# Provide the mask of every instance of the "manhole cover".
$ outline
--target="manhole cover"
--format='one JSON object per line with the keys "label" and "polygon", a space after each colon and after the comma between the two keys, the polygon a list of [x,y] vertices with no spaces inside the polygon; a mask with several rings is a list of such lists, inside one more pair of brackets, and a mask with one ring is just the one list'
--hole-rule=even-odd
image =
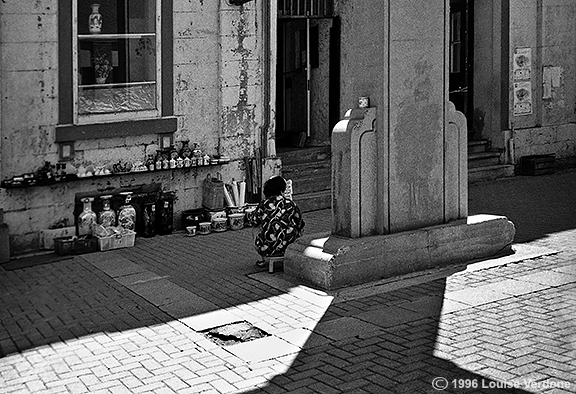
{"label": "manhole cover", "polygon": [[240,322],[236,322],[213,328],[201,332],[208,338],[219,345],[227,346],[242,343],[269,336],[269,334],[245,321]]}

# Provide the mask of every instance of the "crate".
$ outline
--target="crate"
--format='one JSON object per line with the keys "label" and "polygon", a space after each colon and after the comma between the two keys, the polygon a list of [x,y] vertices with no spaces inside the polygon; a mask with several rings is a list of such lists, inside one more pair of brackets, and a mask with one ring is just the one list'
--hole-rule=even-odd
{"label": "crate", "polygon": [[524,156],[520,158],[520,170],[523,175],[534,175],[551,174],[555,172],[555,154],[549,154],[547,155],[538,155]]}
{"label": "crate", "polygon": [[62,256],[67,255],[75,255],[89,253],[98,251],[98,239],[91,236],[82,238],[72,237],[59,237],[54,239],[54,246],[56,253]]}
{"label": "crate", "polygon": [[71,237],[76,234],[76,229],[73,225],[69,227],[54,229],[40,230],[39,235],[39,245],[40,249],[51,250],[55,249],[54,239],[57,238]]}
{"label": "crate", "polygon": [[100,251],[105,251],[122,248],[130,247],[134,247],[136,232],[128,230],[125,234],[122,235],[118,234],[106,237],[98,237],[98,245]]}

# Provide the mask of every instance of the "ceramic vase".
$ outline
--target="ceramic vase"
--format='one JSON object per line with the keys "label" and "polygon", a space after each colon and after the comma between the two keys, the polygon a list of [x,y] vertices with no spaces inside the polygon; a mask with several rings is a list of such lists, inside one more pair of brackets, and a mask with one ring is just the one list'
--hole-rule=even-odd
{"label": "ceramic vase", "polygon": [[121,206],[118,215],[118,225],[128,230],[135,231],[136,225],[136,211],[134,207],[130,204],[132,192],[122,192],[121,195],[125,196],[125,204]]}
{"label": "ceramic vase", "polygon": [[192,157],[192,150],[189,146],[189,141],[187,140],[183,141],[182,142],[182,147],[180,151],[180,157],[183,158],[183,159]]}
{"label": "ceramic vase", "polygon": [[78,217],[78,236],[87,235],[91,235],[94,224],[97,222],[97,217],[96,213],[92,209],[92,202],[95,201],[93,197],[82,198],[83,206],[83,210]]}
{"label": "ceramic vase", "polygon": [[95,3],[91,5],[92,11],[89,17],[89,32],[93,34],[97,34],[101,32],[102,24],[102,16],[99,12],[99,10],[100,4],[96,3]]}
{"label": "ceramic vase", "polygon": [[111,209],[110,204],[111,195],[104,196],[100,196],[103,201],[103,208],[98,217],[98,223],[105,227],[110,227],[116,225],[116,213]]}

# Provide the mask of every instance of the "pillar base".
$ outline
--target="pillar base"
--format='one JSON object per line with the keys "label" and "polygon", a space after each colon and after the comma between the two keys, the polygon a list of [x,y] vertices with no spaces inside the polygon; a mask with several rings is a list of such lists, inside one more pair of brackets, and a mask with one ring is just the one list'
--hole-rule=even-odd
{"label": "pillar base", "polygon": [[422,270],[478,259],[487,258],[511,252],[511,246],[515,233],[515,225],[504,216],[484,215],[475,215],[462,220],[443,225],[438,225],[400,233],[357,238],[343,238],[325,233],[308,235],[301,238],[287,249],[284,260],[284,273],[289,276],[326,290],[330,290],[369,282]]}

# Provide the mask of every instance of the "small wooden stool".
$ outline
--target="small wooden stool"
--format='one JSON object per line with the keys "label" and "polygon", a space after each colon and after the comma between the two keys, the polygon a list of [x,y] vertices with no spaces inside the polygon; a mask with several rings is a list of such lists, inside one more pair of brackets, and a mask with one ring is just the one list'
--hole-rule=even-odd
{"label": "small wooden stool", "polygon": [[268,262],[268,271],[269,273],[273,273],[274,271],[274,265],[276,262],[281,263],[283,263],[284,259],[284,256],[278,256],[276,257],[264,257],[264,260],[267,264]]}

